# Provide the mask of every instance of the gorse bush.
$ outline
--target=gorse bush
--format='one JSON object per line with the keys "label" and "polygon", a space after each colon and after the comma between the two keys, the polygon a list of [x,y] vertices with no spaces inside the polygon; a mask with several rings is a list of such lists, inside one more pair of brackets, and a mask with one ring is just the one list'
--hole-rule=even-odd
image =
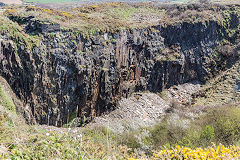
{"label": "gorse bush", "polygon": [[193,149],[185,147],[177,146],[175,148],[167,149],[162,150],[156,154],[154,156],[155,159],[172,159],[176,160],[193,159],[198,159],[205,160],[210,159],[208,160],[216,159],[214,160],[221,159],[239,159],[240,157],[240,147],[236,146],[231,146],[228,148],[223,145],[219,145],[217,146],[213,145],[213,146],[205,148],[199,148]]}

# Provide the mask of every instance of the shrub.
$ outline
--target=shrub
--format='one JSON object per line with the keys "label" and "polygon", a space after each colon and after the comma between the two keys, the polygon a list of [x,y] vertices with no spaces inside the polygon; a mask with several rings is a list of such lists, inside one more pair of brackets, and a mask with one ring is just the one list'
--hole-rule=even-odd
{"label": "shrub", "polygon": [[200,137],[201,129],[197,128],[195,128],[191,127],[190,129],[186,130],[186,132],[185,136],[178,141],[178,144],[182,146],[193,148],[195,148],[201,145],[198,144],[201,144]]}
{"label": "shrub", "polygon": [[215,142],[217,143],[221,143],[225,145],[231,145],[237,142],[240,138],[240,109],[239,107],[232,106],[228,107],[222,107],[211,110],[210,109],[206,115],[202,117],[203,122],[203,126],[207,124],[212,126],[213,127],[214,127],[215,138]]}
{"label": "shrub", "polygon": [[182,138],[186,136],[186,130],[180,126],[171,125],[164,121],[164,122],[155,126],[151,129],[150,130],[151,135],[150,137],[152,140],[153,147],[154,149],[158,149],[165,145],[166,146],[177,145]]}
{"label": "shrub", "polygon": [[238,146],[231,146],[228,148],[223,145],[219,145],[217,146],[213,145],[213,146],[205,148],[199,148],[193,149],[185,147],[177,146],[174,148],[161,150],[153,156],[156,157],[153,159],[175,159],[179,160],[188,159],[205,159],[203,160],[210,159],[239,159],[240,157],[240,147]]}
{"label": "shrub", "polygon": [[[174,125],[169,123],[167,123],[167,119],[163,120],[162,123],[158,124],[153,127],[148,129],[150,132],[150,136],[146,138],[151,142],[152,148],[157,150],[162,148],[163,145],[167,147],[179,145],[192,148],[201,147],[205,147],[210,146],[212,141],[217,144],[223,144],[228,146],[231,145],[235,145],[239,143],[240,135],[240,108],[236,107],[219,107],[217,108],[208,110],[207,113],[196,120],[191,122],[187,128],[182,127],[178,125]],[[140,146],[136,138],[132,134],[128,137],[128,141],[129,139],[127,146],[136,148]]]}
{"label": "shrub", "polygon": [[129,132],[125,133],[118,137],[118,140],[120,144],[122,144],[126,145],[130,148],[134,150],[135,149],[140,148],[141,146],[136,136],[137,134],[137,132],[131,131],[133,132]]}
{"label": "shrub", "polygon": [[200,138],[202,145],[209,145],[209,141],[210,143],[213,139],[215,135],[214,130],[214,128],[209,125],[206,125],[204,129],[203,129],[201,133]]}

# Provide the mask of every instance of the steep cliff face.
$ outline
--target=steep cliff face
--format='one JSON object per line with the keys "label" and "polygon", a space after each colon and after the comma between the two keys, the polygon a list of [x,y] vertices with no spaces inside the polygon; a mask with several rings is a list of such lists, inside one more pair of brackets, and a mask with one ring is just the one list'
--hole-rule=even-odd
{"label": "steep cliff face", "polygon": [[[215,75],[217,70],[223,69],[233,62],[232,56],[223,55],[215,50],[222,45],[221,41],[226,40],[233,46],[237,38],[234,38],[234,43],[232,37],[239,37],[238,31],[236,31],[239,24],[239,17],[236,15],[231,15],[234,17],[228,19],[228,25],[224,26],[215,21],[192,23],[185,22],[173,25],[163,26],[159,25],[141,29],[132,29],[124,30],[112,33],[105,33],[99,32],[93,35],[87,36],[77,31],[71,30],[59,30],[39,33],[39,40],[38,45],[29,50],[24,43],[16,45],[6,36],[2,33],[0,44],[0,74],[6,79],[17,95],[25,104],[26,108],[31,109],[31,122],[35,121],[39,123],[60,126],[68,122],[74,117],[80,117],[80,120],[88,116],[87,120],[99,115],[106,111],[113,110],[121,97],[128,97],[132,92],[148,90],[155,92],[159,92],[174,85],[189,82],[196,80],[203,82],[208,78]],[[36,23],[31,20],[26,30],[30,34],[39,29]],[[227,34],[229,29],[234,31],[232,35]],[[220,66],[215,62],[222,62]]]}

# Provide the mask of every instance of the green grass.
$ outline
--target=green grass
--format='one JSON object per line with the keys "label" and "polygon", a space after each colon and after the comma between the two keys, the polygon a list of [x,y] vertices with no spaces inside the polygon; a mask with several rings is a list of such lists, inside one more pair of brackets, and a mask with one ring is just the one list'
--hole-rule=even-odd
{"label": "green grass", "polygon": [[[13,124],[9,125],[9,114],[2,114],[0,109],[0,141],[4,145],[0,147],[6,148],[7,152],[0,152],[0,159],[40,159],[44,160],[53,159],[67,159],[71,160],[76,159],[82,160],[89,159],[109,159],[110,156],[113,159],[128,159],[132,154],[128,153],[129,149],[125,146],[118,146],[114,140],[113,135],[105,129],[90,129],[92,130],[85,129],[80,132],[79,131],[74,135],[68,132],[60,133],[49,131],[42,129],[37,126],[28,126],[24,124],[17,124],[13,119]],[[8,136],[13,135],[15,136]]]}
{"label": "green grass", "polygon": [[16,109],[14,104],[11,98],[7,96],[7,95],[1,86],[0,84],[0,105],[1,105],[7,108],[9,111],[16,112]]}

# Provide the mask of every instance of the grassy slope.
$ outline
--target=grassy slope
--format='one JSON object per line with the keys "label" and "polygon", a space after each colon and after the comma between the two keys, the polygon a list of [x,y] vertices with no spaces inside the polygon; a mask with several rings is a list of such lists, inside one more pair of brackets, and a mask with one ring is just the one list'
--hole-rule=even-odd
{"label": "grassy slope", "polygon": [[22,117],[15,114],[8,110],[4,107],[0,105],[0,159],[57,159],[55,158],[64,159],[109,159],[110,157],[116,159],[126,159],[132,156],[128,151],[131,150],[125,146],[117,145],[117,143],[114,139],[115,137],[107,130],[103,131],[104,129],[100,130],[96,130],[80,129],[70,130],[65,128],[59,129],[55,127],[48,127],[48,130],[41,126],[30,126],[25,123]]}
{"label": "grassy slope", "polygon": [[125,159],[131,156],[128,152],[129,148],[125,146],[119,146],[115,140],[115,136],[109,131],[103,128],[100,130],[94,130],[82,129],[70,130],[66,128],[61,129],[54,127],[49,127],[29,125],[26,124],[24,118],[20,115],[16,114],[16,108],[11,96],[12,91],[5,81],[0,76],[0,159],[47,159],[55,159],[56,157],[60,159],[107,159],[107,157],[113,157],[116,159]]}
{"label": "grassy slope", "polygon": [[6,95],[6,93],[0,83],[0,105],[5,106],[7,109],[12,111],[15,112],[15,106],[12,100],[8,95],[7,93]]}
{"label": "grassy slope", "polygon": [[240,90],[238,89],[240,73],[240,61],[238,61],[233,67],[221,73],[216,77],[212,79],[203,87],[202,91],[204,95],[205,96],[196,98],[196,104],[194,105],[201,105],[199,106],[209,105],[207,106],[215,105],[233,103],[239,103],[240,101]]}

